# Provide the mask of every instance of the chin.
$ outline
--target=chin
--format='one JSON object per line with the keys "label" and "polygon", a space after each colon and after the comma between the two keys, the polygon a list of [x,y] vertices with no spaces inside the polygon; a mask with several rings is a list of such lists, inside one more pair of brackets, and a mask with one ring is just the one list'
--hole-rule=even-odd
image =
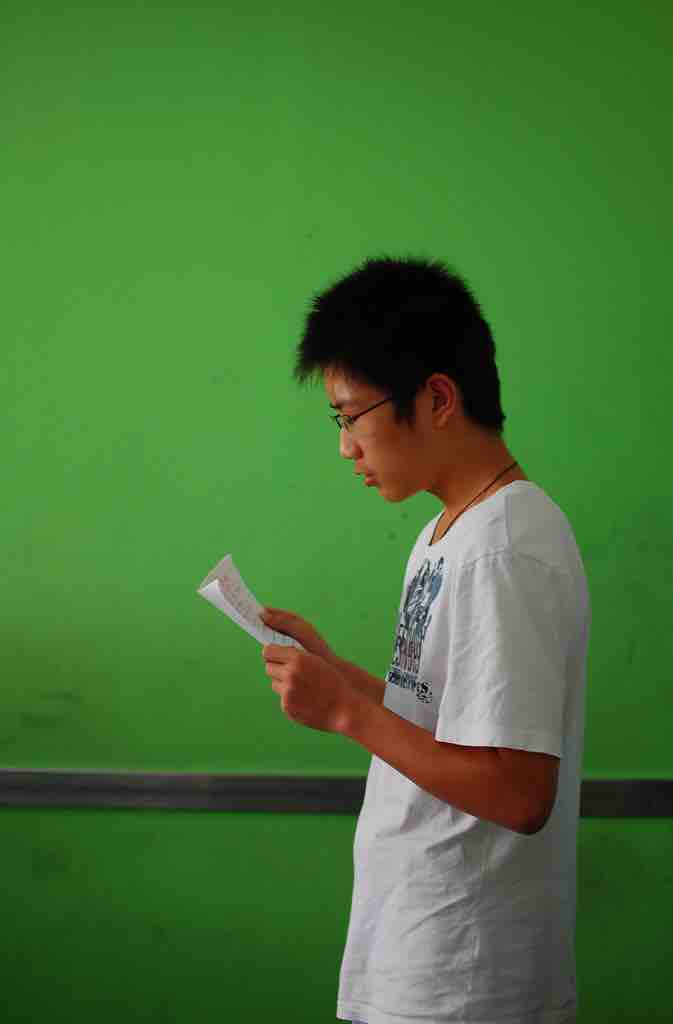
{"label": "chin", "polygon": [[405,500],[416,492],[406,492],[400,489],[385,492],[380,484],[378,488],[379,493],[384,497],[384,499],[391,503],[399,503]]}

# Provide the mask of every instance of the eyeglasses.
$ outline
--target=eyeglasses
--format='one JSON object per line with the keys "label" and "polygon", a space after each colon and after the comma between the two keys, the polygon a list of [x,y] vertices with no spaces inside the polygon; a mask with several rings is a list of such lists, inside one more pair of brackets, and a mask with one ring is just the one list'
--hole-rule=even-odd
{"label": "eyeglasses", "polygon": [[366,413],[389,401],[391,402],[393,395],[378,402],[354,416],[349,416],[344,414],[330,415],[330,418],[336,423],[339,430],[343,429],[350,430],[354,422]]}

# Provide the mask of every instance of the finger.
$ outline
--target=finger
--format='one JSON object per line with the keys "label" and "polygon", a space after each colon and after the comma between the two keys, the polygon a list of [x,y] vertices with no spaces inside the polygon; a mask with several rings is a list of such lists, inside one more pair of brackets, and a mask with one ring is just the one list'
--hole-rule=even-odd
{"label": "finger", "polygon": [[293,613],[283,609],[266,607],[262,610],[261,617],[263,621],[279,625],[284,622],[289,623],[298,616]]}
{"label": "finger", "polygon": [[265,607],[260,611],[260,616],[264,621],[269,620],[277,616],[281,610],[269,607]]}
{"label": "finger", "polygon": [[274,661],[278,660],[278,652],[282,649],[282,645],[270,644],[264,644],[261,652],[264,659],[268,661]]}
{"label": "finger", "polygon": [[285,663],[291,658],[296,651],[288,646],[277,644],[265,644],[262,649],[262,655],[267,661],[271,661],[279,663]]}

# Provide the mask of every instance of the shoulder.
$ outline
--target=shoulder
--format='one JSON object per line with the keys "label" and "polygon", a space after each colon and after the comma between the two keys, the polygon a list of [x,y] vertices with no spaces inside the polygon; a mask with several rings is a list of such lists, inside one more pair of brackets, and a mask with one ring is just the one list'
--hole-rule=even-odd
{"label": "shoulder", "polygon": [[513,565],[530,566],[535,563],[574,576],[581,568],[581,559],[571,524],[563,511],[541,487],[528,481],[520,481],[497,492],[490,501],[477,508],[473,517],[461,532],[460,551],[456,551],[456,569],[464,569],[483,559],[504,561]]}

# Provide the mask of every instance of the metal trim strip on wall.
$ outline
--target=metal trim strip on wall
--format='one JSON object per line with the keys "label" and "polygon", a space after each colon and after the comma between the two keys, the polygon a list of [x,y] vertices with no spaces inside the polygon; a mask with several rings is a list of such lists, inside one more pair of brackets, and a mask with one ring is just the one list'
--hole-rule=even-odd
{"label": "metal trim strip on wall", "polygon": [[[0,770],[0,807],[91,808],[141,808],[145,809],[357,814],[363,802],[365,776],[321,776],[184,774],[152,773],[64,772],[46,770]],[[581,817],[614,817],[618,818],[673,817],[673,779],[585,779],[582,784],[580,813]]]}

